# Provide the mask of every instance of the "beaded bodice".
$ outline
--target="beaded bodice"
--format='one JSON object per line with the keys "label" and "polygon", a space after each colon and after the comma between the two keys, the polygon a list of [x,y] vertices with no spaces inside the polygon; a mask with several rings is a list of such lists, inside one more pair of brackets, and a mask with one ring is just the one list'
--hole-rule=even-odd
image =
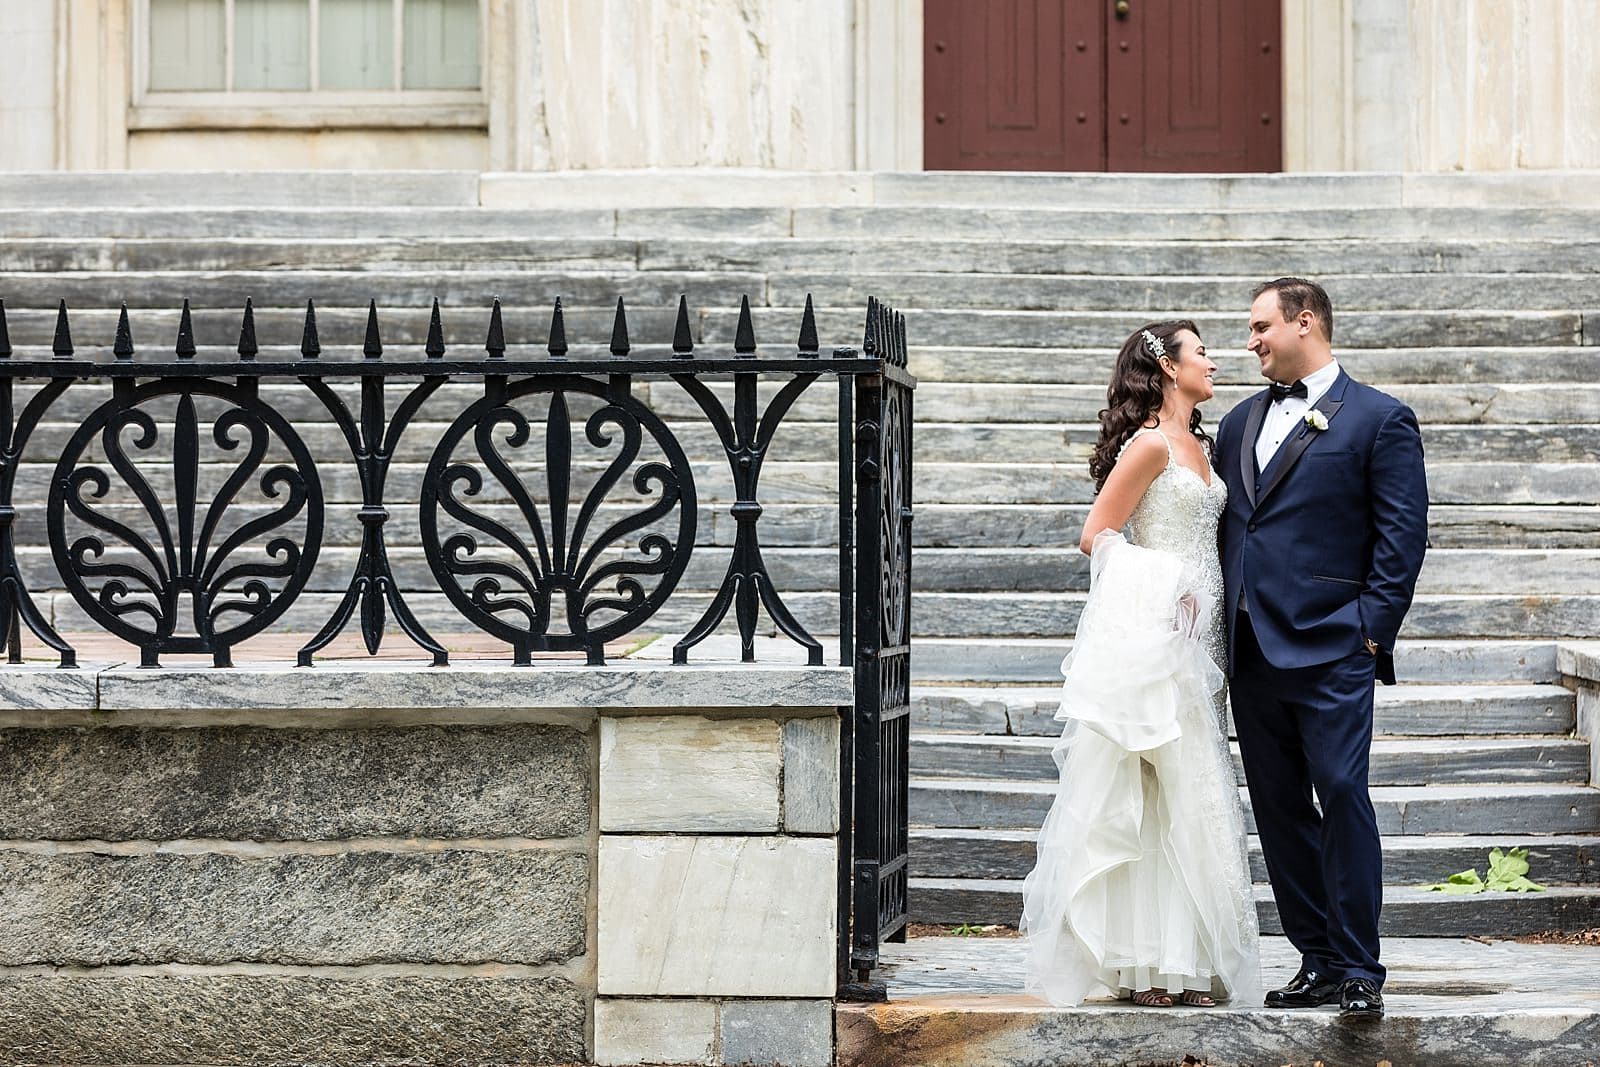
{"label": "beaded bodice", "polygon": [[[1170,442],[1162,435],[1168,450],[1168,462],[1137,504],[1123,529],[1129,543],[1174,554],[1193,566],[1215,599],[1204,639],[1207,651],[1219,666],[1225,662],[1222,610],[1224,586],[1218,548],[1218,525],[1227,501],[1227,484],[1211,469],[1211,484],[1175,459]],[[1155,428],[1138,430],[1128,441],[1148,433],[1161,434]]]}

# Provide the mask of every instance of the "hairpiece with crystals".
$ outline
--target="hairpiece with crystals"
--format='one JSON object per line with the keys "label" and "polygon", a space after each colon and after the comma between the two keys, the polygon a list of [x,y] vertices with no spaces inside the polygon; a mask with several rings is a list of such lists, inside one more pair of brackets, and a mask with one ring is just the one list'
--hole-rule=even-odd
{"label": "hairpiece with crystals", "polygon": [[1141,331],[1144,340],[1146,344],[1156,357],[1160,358],[1166,355],[1166,350],[1163,341],[1149,330],[1146,329]]}

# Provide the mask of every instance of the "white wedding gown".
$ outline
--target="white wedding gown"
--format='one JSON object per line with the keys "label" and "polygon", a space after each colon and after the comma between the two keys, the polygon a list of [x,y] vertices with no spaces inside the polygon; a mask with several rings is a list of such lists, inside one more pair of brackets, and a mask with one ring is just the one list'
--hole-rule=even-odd
{"label": "white wedding gown", "polygon": [[1108,531],[1097,537],[1091,559],[1091,588],[1071,653],[1063,663],[1062,736],[1053,753],[1061,775],[1057,797],[1038,837],[1037,864],[1024,883],[1022,929],[1027,939],[1028,989],[1061,1006],[1077,1005],[1087,997],[1156,988],[1177,996],[1186,988],[1238,1003],[1260,1004],[1258,934],[1239,795],[1224,726],[1222,583],[1216,531],[1228,490],[1213,471],[1211,485],[1171,457],[1168,462],[1136,507],[1122,534]]}

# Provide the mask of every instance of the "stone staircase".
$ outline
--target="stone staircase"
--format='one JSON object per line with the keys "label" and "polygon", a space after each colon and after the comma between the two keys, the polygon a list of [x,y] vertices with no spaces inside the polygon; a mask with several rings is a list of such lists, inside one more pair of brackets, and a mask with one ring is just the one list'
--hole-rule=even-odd
{"label": "stone staircase", "polygon": [[[1575,736],[1574,695],[1557,683],[1555,641],[1600,636],[1600,240],[1600,200],[1573,208],[1510,192],[1437,194],[1433,203],[1399,204],[1369,178],[1108,179],[898,176],[872,203],[759,208],[477,207],[470,182],[375,176],[307,184],[146,176],[119,194],[114,176],[0,180],[0,289],[19,356],[48,349],[57,298],[68,300],[80,349],[110,345],[118,301],[127,301],[142,352],[171,346],[180,298],[189,297],[201,350],[231,346],[246,295],[253,299],[264,358],[293,353],[307,296],[315,296],[329,359],[360,344],[369,297],[378,300],[390,349],[423,342],[430,299],[441,298],[449,343],[477,348],[489,299],[503,300],[511,346],[542,347],[552,298],[562,296],[574,352],[602,350],[621,294],[638,348],[668,340],[678,293],[688,293],[699,341],[731,342],[740,294],[750,294],[764,350],[789,346],[807,293],[814,296],[823,343],[857,339],[869,293],[906,308],[917,391],[914,707],[910,796],[913,918],[924,923],[1015,923],[1034,832],[1052,797],[1055,689],[1088,578],[1075,541],[1093,489],[1085,469],[1113,350],[1144,319],[1182,312],[1197,320],[1221,370],[1207,425],[1256,388],[1255,362],[1241,350],[1250,284],[1284,272],[1324,281],[1336,305],[1336,350],[1351,373],[1408,401],[1422,420],[1433,502],[1431,551],[1397,657],[1402,686],[1379,690],[1373,786],[1386,848],[1389,935],[1502,935],[1600,925],[1600,793],[1590,781],[1589,739]],[[786,424],[763,484],[768,559],[793,608],[820,633],[835,619],[832,400],[826,391],[803,400]],[[706,602],[732,538],[714,455],[704,441],[704,549],[660,625],[685,626]],[[1527,845],[1546,894],[1446,898],[1413,888],[1476,864],[1493,845]],[[342,586],[357,534],[354,521],[330,529],[330,557],[310,606],[325,614]],[[82,621],[70,597],[51,591],[47,554],[27,550],[28,573],[64,630]],[[424,422],[395,467],[394,500],[416,483],[431,440]],[[285,391],[281,399],[315,448],[334,448],[333,430]],[[71,426],[49,422],[19,490],[39,492],[50,448]],[[695,414],[681,392],[640,387],[674,426],[690,427]],[[403,583],[425,585],[419,552],[395,552]],[[18,517],[20,536],[40,545],[37,507]],[[449,610],[422,597],[418,611],[443,626]],[[343,504],[355,503],[352,479],[335,490]],[[1264,926],[1275,927],[1263,886]]]}

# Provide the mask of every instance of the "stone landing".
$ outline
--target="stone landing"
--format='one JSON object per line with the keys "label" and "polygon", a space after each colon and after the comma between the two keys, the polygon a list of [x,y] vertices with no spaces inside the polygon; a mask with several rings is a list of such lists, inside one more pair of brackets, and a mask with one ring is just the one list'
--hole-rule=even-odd
{"label": "stone landing", "polygon": [[[837,1013],[838,1067],[880,1067],[914,1064],[924,1067],[1148,1067],[1198,1061],[1213,1067],[1233,1065],[1372,1067],[1386,1061],[1396,1067],[1576,1067],[1600,1062],[1600,947],[1425,939],[1386,940],[1388,1017],[1377,1027],[1353,1028],[1340,1022],[1334,1009],[1278,1013],[1259,1008],[1141,1009],[1110,1000],[1076,1009],[1058,1009],[1022,992],[1023,944],[1017,939],[923,938],[885,948],[889,1004],[840,1006]],[[1297,960],[1283,938],[1263,941],[1265,978],[1270,988],[1292,976]]]}

